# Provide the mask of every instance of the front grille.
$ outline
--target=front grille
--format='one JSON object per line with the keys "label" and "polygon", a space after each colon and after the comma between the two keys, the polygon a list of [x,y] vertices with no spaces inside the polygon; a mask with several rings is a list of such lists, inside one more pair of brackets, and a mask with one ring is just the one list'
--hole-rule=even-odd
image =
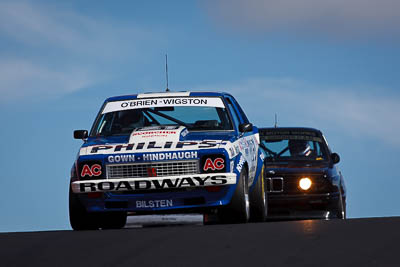
{"label": "front grille", "polygon": [[[267,188],[268,192],[272,193],[295,194],[311,193],[314,194],[331,192],[332,188],[329,180],[322,175],[301,175],[287,174],[283,174],[276,177],[266,177],[265,182],[266,180]],[[300,189],[298,185],[299,181],[303,177],[309,177],[313,182],[312,186],[309,191],[304,191]],[[283,183],[281,187],[275,185],[275,183],[271,189],[270,179],[274,180],[283,179]],[[281,191],[277,190],[278,187]]]}
{"label": "front grille", "polygon": [[176,161],[172,162],[150,163],[128,164],[108,165],[106,166],[107,178],[109,179],[124,178],[132,178],[149,177],[149,170],[155,169],[157,177],[162,177],[169,176],[182,175],[199,174],[198,161],[196,160],[194,161]]}

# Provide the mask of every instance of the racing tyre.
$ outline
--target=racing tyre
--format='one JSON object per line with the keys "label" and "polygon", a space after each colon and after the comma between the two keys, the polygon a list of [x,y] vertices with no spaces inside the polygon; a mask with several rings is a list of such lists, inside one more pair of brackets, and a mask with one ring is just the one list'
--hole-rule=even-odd
{"label": "racing tyre", "polygon": [[230,204],[227,205],[227,207],[223,208],[218,211],[219,220],[223,223],[244,223],[248,222],[250,215],[250,211],[249,194],[247,170],[243,168],[240,174],[239,180],[232,198]]}
{"label": "racing tyre", "polygon": [[109,212],[101,214],[101,222],[100,227],[103,229],[120,229],[124,227],[126,223],[127,219],[127,213],[125,212]]}
{"label": "racing tyre", "polygon": [[338,219],[342,219],[345,220],[347,215],[346,214],[346,202],[344,198],[342,197],[341,196],[339,203],[339,207],[338,211],[337,216]]}
{"label": "racing tyre", "polygon": [[268,214],[268,210],[267,195],[264,184],[264,167],[263,165],[261,172],[253,189],[250,193],[250,220],[253,222],[263,222],[265,221]]}
{"label": "racing tyre", "polygon": [[97,214],[90,213],[86,211],[86,209],[81,203],[76,194],[73,193],[70,187],[69,194],[69,214],[70,224],[73,230],[95,230],[99,228],[98,225],[97,220],[98,222]]}

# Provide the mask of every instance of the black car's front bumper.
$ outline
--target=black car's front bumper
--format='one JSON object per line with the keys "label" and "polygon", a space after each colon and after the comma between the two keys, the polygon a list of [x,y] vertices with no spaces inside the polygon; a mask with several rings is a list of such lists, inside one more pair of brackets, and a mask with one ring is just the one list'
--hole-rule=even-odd
{"label": "black car's front bumper", "polygon": [[340,203],[340,192],[332,192],[334,193],[312,194],[283,194],[269,193],[268,197],[269,217],[271,219],[276,218],[274,219],[286,218],[301,219],[312,218],[327,219],[335,217],[338,209],[338,203]]}

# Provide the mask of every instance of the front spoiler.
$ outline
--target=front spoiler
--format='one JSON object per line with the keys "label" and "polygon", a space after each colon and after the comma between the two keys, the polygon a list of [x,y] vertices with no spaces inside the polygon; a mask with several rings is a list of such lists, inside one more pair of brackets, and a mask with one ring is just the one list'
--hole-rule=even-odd
{"label": "front spoiler", "polygon": [[237,176],[235,173],[208,173],[206,174],[182,175],[177,176],[157,177],[152,178],[148,177],[136,178],[109,179],[93,180],[85,180],[75,181],[71,183],[72,191],[76,193],[105,192],[115,192],[158,189],[174,189],[194,187],[216,186],[236,184]]}
{"label": "front spoiler", "polygon": [[326,210],[320,210],[312,211],[314,210],[306,211],[292,210],[288,210],[284,212],[280,212],[270,213],[268,215],[268,220],[297,220],[318,219],[327,219],[331,218],[331,212]]}
{"label": "front spoiler", "polygon": [[286,195],[281,194],[273,195],[272,194],[268,196],[269,212],[268,219],[273,219],[328,219],[335,215],[332,211],[336,209],[337,203],[339,199],[339,192],[332,192],[334,193],[314,194],[308,194]]}

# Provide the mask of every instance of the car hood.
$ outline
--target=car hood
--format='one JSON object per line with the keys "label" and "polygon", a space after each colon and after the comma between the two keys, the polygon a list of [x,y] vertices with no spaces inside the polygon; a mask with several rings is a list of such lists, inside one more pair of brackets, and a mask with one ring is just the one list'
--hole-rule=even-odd
{"label": "car hood", "polygon": [[327,174],[331,171],[331,169],[327,163],[323,163],[321,164],[308,164],[310,165],[302,164],[287,164],[289,165],[283,164],[267,164],[266,167],[266,171],[269,176],[271,175],[288,174],[308,174],[312,175]]}

